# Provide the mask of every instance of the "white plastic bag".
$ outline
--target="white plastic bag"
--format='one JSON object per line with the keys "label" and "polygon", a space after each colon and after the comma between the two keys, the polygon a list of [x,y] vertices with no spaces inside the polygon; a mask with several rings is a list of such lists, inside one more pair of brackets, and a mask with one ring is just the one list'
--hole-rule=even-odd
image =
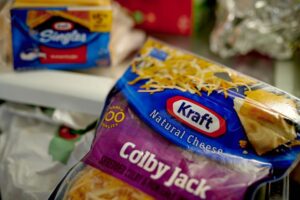
{"label": "white plastic bag", "polygon": [[[56,110],[50,114],[37,107],[28,106],[17,104],[5,103],[0,106],[0,128],[3,132],[0,135],[0,185],[2,200],[13,200],[20,199],[24,200],[43,199],[47,199],[48,196],[66,172],[87,153],[90,147],[93,136],[94,130],[89,131],[75,140],[69,141],[58,137],[58,132],[63,124],[75,129],[83,129],[97,118],[93,116],[74,113],[69,113],[64,111]],[[74,143],[74,148],[65,163],[54,155],[51,149],[65,151],[64,146],[56,140],[66,142],[62,144]]]}

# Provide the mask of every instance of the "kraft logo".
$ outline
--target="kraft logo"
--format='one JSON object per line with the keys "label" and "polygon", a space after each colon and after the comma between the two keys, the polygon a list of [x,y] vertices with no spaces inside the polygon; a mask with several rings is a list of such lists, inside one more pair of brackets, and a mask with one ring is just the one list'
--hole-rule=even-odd
{"label": "kraft logo", "polygon": [[61,21],[63,22],[56,22],[53,24],[53,28],[54,30],[63,31],[67,31],[73,29],[74,25],[70,22],[65,22]]}
{"label": "kraft logo", "polygon": [[218,114],[212,110],[204,106],[197,102],[187,98],[180,96],[176,96],[167,100],[167,109],[168,113],[174,117],[179,121],[191,128],[201,133],[211,137],[217,137],[223,135],[226,131],[226,123],[224,119]]}

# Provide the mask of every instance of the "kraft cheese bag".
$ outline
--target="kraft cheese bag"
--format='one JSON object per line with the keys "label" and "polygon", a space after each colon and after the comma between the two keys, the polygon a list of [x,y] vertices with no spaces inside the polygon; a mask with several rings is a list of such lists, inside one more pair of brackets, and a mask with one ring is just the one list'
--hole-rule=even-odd
{"label": "kraft cheese bag", "polygon": [[94,0],[90,1],[78,0],[62,0],[58,1],[52,0],[40,1],[16,0],[12,6],[11,11],[12,44],[13,48],[13,64],[15,70],[33,69],[37,68],[60,69],[82,69],[90,67],[103,66],[110,66],[109,40],[112,23],[112,10],[110,0]]}
{"label": "kraft cheese bag", "polygon": [[278,89],[213,62],[184,51],[171,47],[149,38],[128,69],[108,95],[105,107],[99,121],[94,140],[90,152],[64,178],[49,199],[62,199],[66,200],[87,199],[168,199],[176,200],[193,199],[252,199],[260,186],[265,183],[281,179],[289,173],[298,161],[299,148],[299,100],[292,96]]}

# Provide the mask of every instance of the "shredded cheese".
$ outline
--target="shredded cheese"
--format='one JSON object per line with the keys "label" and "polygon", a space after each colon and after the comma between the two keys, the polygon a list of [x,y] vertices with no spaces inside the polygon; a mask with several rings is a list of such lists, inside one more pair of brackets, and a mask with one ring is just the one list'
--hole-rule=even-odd
{"label": "shredded cheese", "polygon": [[[233,89],[237,90],[239,86],[243,86],[250,90],[251,90],[250,85],[255,84],[256,80],[240,74],[224,67],[216,65],[205,60],[190,54],[177,51],[175,51],[153,40],[149,40],[139,54],[141,55],[132,62],[132,71],[138,75],[137,78],[129,82],[129,84],[134,85],[141,81],[146,80],[146,82],[140,86],[139,92],[146,92],[150,93],[161,92],[167,89],[176,89],[185,92],[201,95],[204,90],[209,95],[214,91],[223,93],[226,98],[229,95],[228,90]],[[150,54],[154,47],[162,51],[166,52],[168,55],[166,59],[162,61],[151,56]],[[225,74],[230,80],[218,76],[216,75],[221,73]]]}
{"label": "shredded cheese", "polygon": [[64,200],[142,200],[140,199],[147,200],[152,200],[153,198],[142,192],[134,188],[126,183],[119,180],[97,169],[88,166],[83,169],[77,176],[73,182],[71,182],[67,192],[65,194]]}

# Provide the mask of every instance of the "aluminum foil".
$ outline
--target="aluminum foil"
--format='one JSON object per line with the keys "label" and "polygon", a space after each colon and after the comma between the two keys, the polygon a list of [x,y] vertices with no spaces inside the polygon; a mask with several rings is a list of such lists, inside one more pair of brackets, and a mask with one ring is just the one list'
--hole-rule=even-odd
{"label": "aluminum foil", "polygon": [[299,48],[300,32],[300,0],[219,0],[218,3],[216,24],[210,38],[210,47],[212,51],[218,54],[222,57],[228,57],[240,54],[246,54],[249,52],[254,50],[278,59],[287,59],[292,57],[296,48]]}

